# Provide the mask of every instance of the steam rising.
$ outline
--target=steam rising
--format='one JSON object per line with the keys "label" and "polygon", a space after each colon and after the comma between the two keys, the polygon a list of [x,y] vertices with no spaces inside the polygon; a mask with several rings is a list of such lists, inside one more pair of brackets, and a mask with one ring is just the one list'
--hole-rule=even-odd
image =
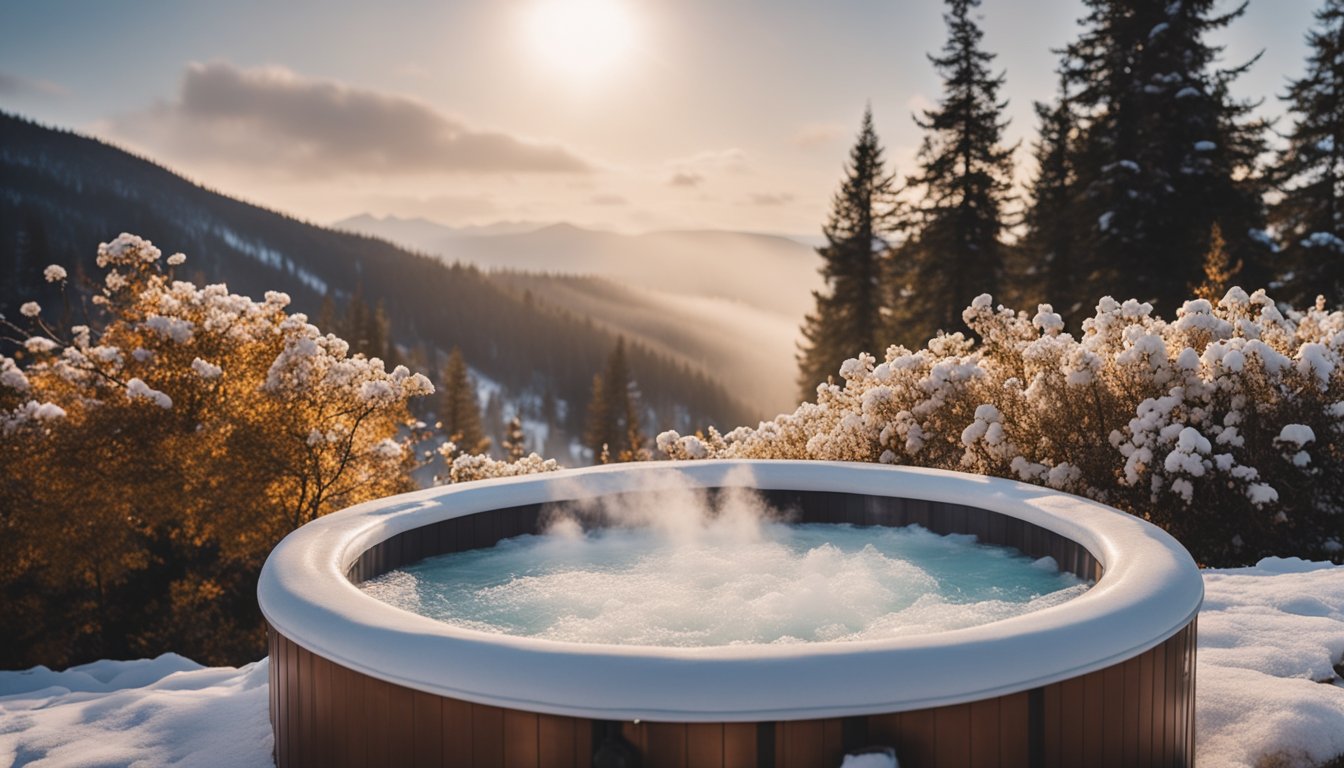
{"label": "steam rising", "polygon": [[574,504],[554,516],[543,535],[517,537],[486,549],[433,558],[365,583],[364,590],[387,603],[470,629],[574,642],[669,646],[701,646],[867,640],[921,634],[986,623],[1064,602],[1087,588],[1073,576],[1056,572],[1053,561],[1034,561],[1012,550],[976,544],[972,536],[939,536],[920,528],[866,528],[843,525],[792,524],[751,490],[736,488],[713,494],[668,484],[637,495],[611,496]]}

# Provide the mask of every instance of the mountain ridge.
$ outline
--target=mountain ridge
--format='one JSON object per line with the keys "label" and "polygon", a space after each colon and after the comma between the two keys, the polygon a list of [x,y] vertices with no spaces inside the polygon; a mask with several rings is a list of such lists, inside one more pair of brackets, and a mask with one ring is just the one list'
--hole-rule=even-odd
{"label": "mountain ridge", "polygon": [[[0,113],[0,312],[13,313],[21,302],[35,299],[61,305],[56,288],[42,282],[42,269],[51,262],[66,265],[74,279],[95,274],[96,244],[129,230],[155,242],[167,252],[182,251],[189,255],[184,274],[199,282],[226,280],[232,291],[258,296],[270,289],[291,293],[294,309],[316,317],[324,297],[344,301],[355,295],[387,307],[393,338],[413,351],[423,350],[432,374],[438,354],[458,345],[471,364],[516,393],[549,394],[570,403],[566,432],[578,435],[593,373],[601,369],[617,336],[584,318],[520,299],[478,269],[417,254],[370,235],[336,231],[217,193],[155,162],[96,139]],[[647,404],[659,421],[648,427],[692,428],[710,423],[743,423],[754,412],[703,372],[635,344],[627,351]]]}

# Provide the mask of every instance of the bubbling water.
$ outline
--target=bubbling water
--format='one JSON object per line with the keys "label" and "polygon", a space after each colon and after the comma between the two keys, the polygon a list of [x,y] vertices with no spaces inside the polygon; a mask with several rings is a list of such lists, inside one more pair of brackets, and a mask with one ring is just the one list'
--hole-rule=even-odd
{"label": "bubbling water", "polygon": [[[1012,549],[977,544],[972,535],[939,536],[919,527],[892,528],[790,523],[749,491],[728,491],[711,506],[702,493],[664,490],[651,496],[608,500],[557,517],[542,535],[526,535],[499,542],[495,547],[430,558],[365,582],[360,588],[384,602],[467,629],[572,642],[664,646],[695,646],[871,640],[936,632],[982,624],[1059,604],[1082,593],[1088,586],[1070,574],[1060,574],[1051,558],[1035,561]],[[602,527],[584,527],[596,519]]]}

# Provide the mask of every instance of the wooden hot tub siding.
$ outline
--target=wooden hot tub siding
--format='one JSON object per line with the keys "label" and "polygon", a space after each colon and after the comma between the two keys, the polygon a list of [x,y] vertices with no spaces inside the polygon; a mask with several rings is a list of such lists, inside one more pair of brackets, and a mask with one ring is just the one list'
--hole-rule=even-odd
{"label": "wooden hot tub siding", "polygon": [[[930,709],[840,718],[750,723],[619,723],[622,735],[644,768],[778,767],[838,766],[845,751],[876,744],[895,747],[904,768],[975,766],[1070,768],[1077,766],[1194,766],[1194,706],[1195,626],[1193,622],[1146,652],[1102,670],[1012,695]],[[270,706],[277,766],[473,766],[587,768],[609,724],[605,721],[541,714],[472,703],[395,685],[349,669],[305,649],[272,629],[270,633]],[[988,543],[1014,547],[1033,557],[1053,556],[1063,569],[1092,580],[1101,576],[1098,561],[1079,544],[1033,524],[988,511],[954,504],[828,492],[762,491],[773,507],[797,510],[799,521],[894,526],[918,524],[938,533],[971,533]],[[356,583],[428,556],[494,545],[500,539],[536,531],[546,504],[480,512],[401,533],[365,551],[349,570],[348,577]]]}

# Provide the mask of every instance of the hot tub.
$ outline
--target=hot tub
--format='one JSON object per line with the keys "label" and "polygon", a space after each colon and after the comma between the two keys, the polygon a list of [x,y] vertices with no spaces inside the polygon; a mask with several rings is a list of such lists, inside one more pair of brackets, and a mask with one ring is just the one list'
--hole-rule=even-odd
{"label": "hot tub", "polygon": [[[1137,518],[1078,497],[1004,480],[930,470],[829,462],[715,461],[611,466],[437,488],[362,504],[305,525],[276,547],[261,574],[258,599],[271,631],[271,709],[278,765],[474,765],[587,767],[603,743],[617,736],[627,759],[643,766],[835,766],[846,751],[873,744],[893,746],[904,766],[1014,766],[1193,765],[1195,619],[1202,597],[1202,580],[1190,556],[1169,535]],[[397,609],[364,594],[355,584],[427,556],[493,545],[504,538],[537,531],[550,506],[576,499],[638,493],[672,477],[709,490],[738,483],[743,466],[770,503],[798,510],[801,522],[896,526],[918,524],[938,533],[964,533],[1038,557],[1052,556],[1062,569],[1097,583],[1066,603],[1022,616],[958,630],[877,641],[677,648],[569,643],[472,631]]]}

